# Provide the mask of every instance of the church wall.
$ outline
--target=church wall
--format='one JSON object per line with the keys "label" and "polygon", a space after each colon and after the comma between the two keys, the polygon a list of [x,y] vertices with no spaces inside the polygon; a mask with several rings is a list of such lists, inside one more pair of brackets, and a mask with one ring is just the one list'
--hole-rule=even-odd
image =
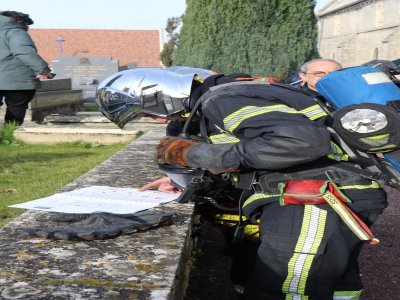
{"label": "church wall", "polygon": [[329,8],[323,12],[318,21],[320,38],[319,43],[319,48],[320,56],[324,58],[332,58],[337,60],[345,66],[351,66],[361,64],[373,59],[387,59],[391,60],[400,58],[400,0],[366,0],[361,2],[355,1],[358,4],[330,13]]}

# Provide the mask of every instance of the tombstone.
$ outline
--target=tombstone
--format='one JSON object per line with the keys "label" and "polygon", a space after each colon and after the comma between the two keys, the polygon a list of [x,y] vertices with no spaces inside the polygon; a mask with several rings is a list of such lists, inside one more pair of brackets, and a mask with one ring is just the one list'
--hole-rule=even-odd
{"label": "tombstone", "polygon": [[119,71],[118,66],[118,61],[114,61],[110,56],[100,56],[96,57],[90,56],[62,56],[60,59],[52,62],[53,72],[57,74],[57,78],[72,78],[72,89],[82,90],[84,103],[86,105],[92,105],[95,101],[95,93],[97,85],[104,79],[113,74]]}

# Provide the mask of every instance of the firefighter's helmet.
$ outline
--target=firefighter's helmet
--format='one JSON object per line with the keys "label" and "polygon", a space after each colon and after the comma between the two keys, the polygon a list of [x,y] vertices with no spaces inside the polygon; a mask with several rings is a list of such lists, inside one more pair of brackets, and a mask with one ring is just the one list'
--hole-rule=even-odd
{"label": "firefighter's helmet", "polygon": [[128,122],[132,122],[140,118],[142,112],[155,116],[168,117],[184,112],[186,106],[190,96],[193,80],[196,74],[192,73],[184,74],[156,68],[137,68],[119,72],[107,78],[99,84],[96,93],[96,102],[101,112],[109,119],[122,129]]}
{"label": "firefighter's helmet", "polygon": [[183,75],[191,74],[195,74],[199,76],[203,80],[210,76],[217,74],[216,72],[210,70],[198,68],[183,66],[174,66],[166,68],[169,72],[170,71]]}

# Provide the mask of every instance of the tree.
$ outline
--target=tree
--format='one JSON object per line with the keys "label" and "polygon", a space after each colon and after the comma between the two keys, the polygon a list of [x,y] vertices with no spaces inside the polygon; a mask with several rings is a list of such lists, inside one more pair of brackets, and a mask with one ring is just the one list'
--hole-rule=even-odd
{"label": "tree", "polygon": [[164,44],[164,47],[162,51],[161,50],[160,58],[162,62],[165,66],[171,66],[173,62],[174,57],[179,38],[179,33],[176,32],[177,28],[180,26],[181,22],[181,17],[170,17],[172,18],[168,18],[167,22],[166,31],[169,39],[168,42]]}
{"label": "tree", "polygon": [[318,57],[316,18],[313,11],[315,4],[315,0],[188,0],[186,12],[182,19],[183,24],[181,30],[173,64],[178,65],[186,65],[214,70],[221,73],[242,72],[247,72],[255,76],[273,76],[281,78],[308,60]]}

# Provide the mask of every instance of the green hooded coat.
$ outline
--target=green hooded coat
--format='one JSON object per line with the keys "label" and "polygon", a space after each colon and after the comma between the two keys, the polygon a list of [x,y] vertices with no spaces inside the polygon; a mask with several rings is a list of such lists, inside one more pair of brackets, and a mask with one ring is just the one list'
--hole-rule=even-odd
{"label": "green hooded coat", "polygon": [[47,64],[37,53],[37,49],[33,41],[27,32],[24,26],[16,22],[11,18],[0,15],[0,90],[27,90],[36,89],[40,86],[40,81],[34,77],[38,74],[47,74],[51,71]]}

